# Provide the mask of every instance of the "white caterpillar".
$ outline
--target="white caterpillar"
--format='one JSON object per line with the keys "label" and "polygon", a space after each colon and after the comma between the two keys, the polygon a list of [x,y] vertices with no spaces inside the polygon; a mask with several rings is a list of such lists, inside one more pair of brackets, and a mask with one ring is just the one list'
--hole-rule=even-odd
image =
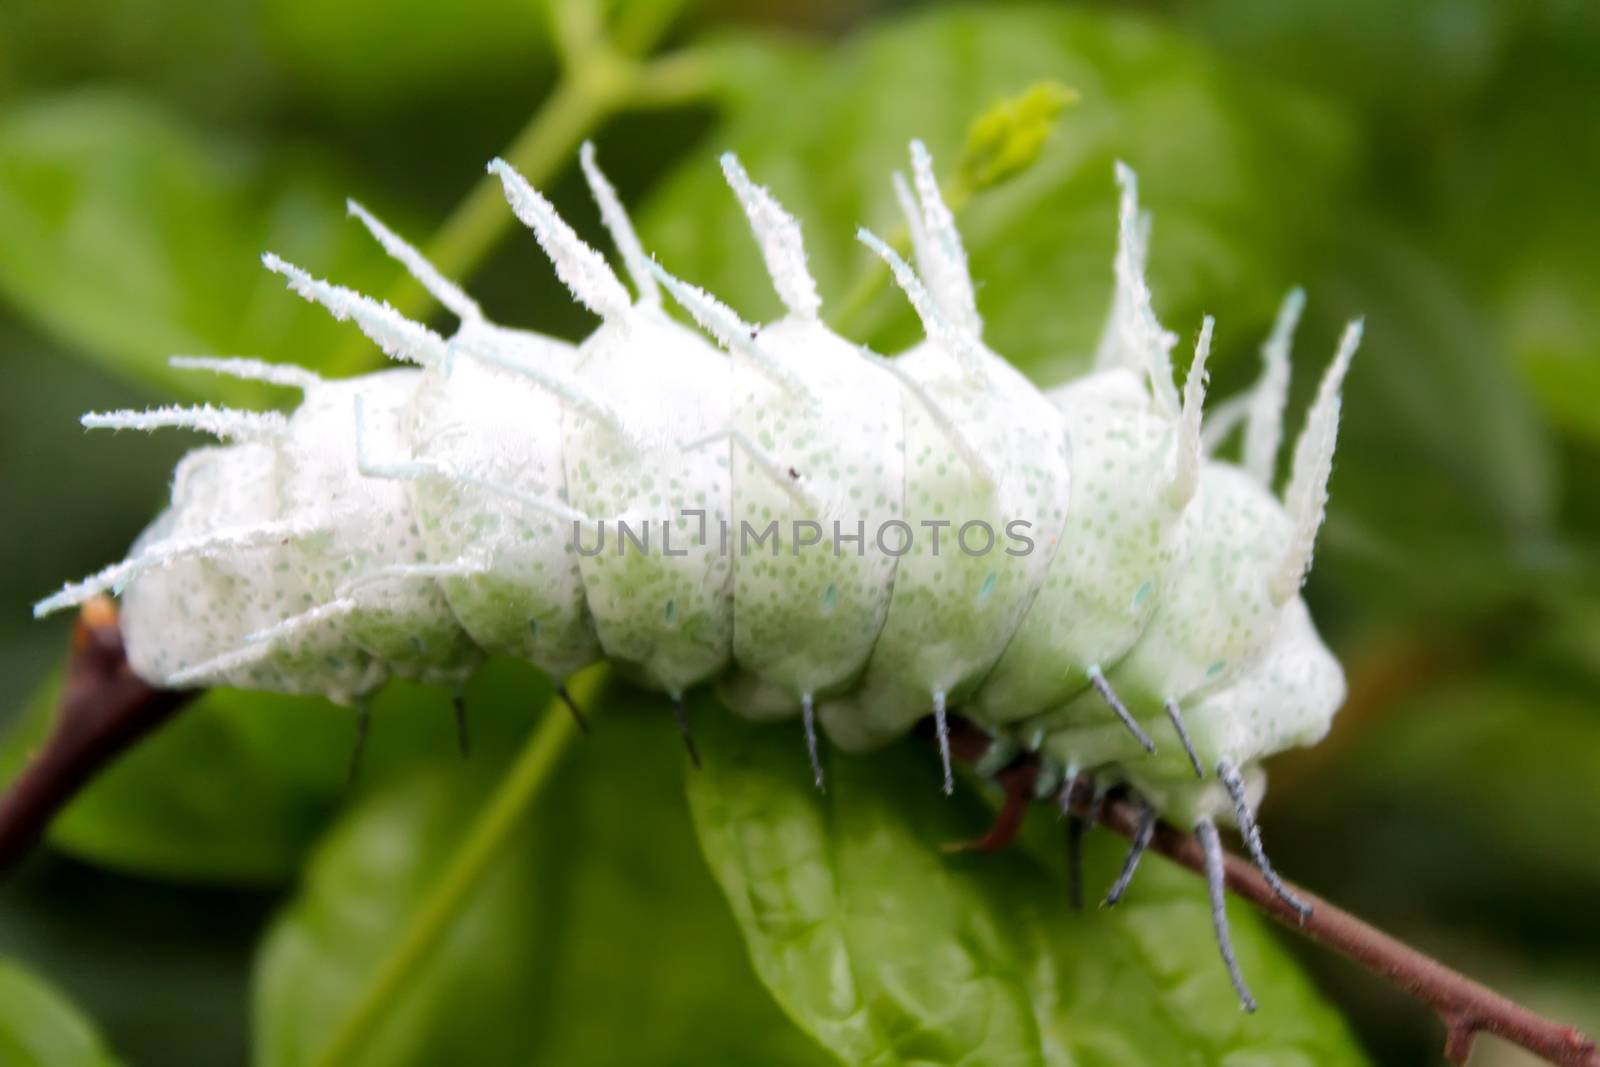
{"label": "white caterpillar", "polygon": [[[38,604],[38,615],[120,588],[129,662],[159,686],[232,686],[361,700],[395,674],[458,688],[488,653],[523,657],[559,680],[601,656],[677,699],[690,686],[717,679],[731,708],[754,718],[801,716],[820,788],[814,724],[851,751],[893,740],[931,712],[937,719],[950,790],[946,711],[955,709],[1002,740],[1036,749],[1053,772],[1128,785],[1156,811],[1195,826],[1215,857],[1215,820],[1236,821],[1269,878],[1252,820],[1266,755],[1320,739],[1344,697],[1343,672],[1317,636],[1299,592],[1324,512],[1344,375],[1361,334],[1349,327],[1312,406],[1282,502],[1271,494],[1299,292],[1291,294],[1266,345],[1259,385],[1202,425],[1211,320],[1206,319],[1181,394],[1143,272],[1148,232],[1131,170],[1118,166],[1122,193],[1115,298],[1092,374],[1042,393],[984,344],[964,252],[925,149],[912,143],[912,183],[895,176],[919,271],[863,230],[920,315],[927,339],[893,360],[873,355],[825,326],[796,221],[728,155],[723,169],[750,221],[787,316],[759,329],[648,259],[587,144],[581,163],[638,297],[505,162],[489,167],[575,297],[603,321],[580,346],[488,323],[475,302],[357,204],[349,209],[461,323],[449,340],[370,299],[265,256],[296,292],[357,325],[390,356],[415,366],[336,381],[261,361],[188,358],[174,364],[299,388],[305,399],[291,415],[196,408],[86,415],[86,427],[190,427],[224,439],[181,460],[168,507],[122,561]],[[1243,465],[1207,459],[1208,448],[1243,422]],[[660,304],[664,288],[717,343],[669,319]]]}

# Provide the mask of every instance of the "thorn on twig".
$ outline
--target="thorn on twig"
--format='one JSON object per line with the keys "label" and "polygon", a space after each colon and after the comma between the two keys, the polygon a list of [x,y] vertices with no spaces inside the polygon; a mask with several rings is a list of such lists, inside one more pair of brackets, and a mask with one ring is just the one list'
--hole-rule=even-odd
{"label": "thorn on twig", "polygon": [[1468,1016],[1459,1016],[1453,1019],[1446,1017],[1447,1031],[1444,1052],[1445,1059],[1452,1064],[1466,1064],[1471,1054],[1478,1031],[1477,1025]]}
{"label": "thorn on twig", "polygon": [[61,698],[51,734],[0,799],[0,873],[8,870],[34,846],[51,820],[95,774],[133,744],[157,728],[197,694],[191,690],[156,689],[134,674],[128,665],[113,601],[102,596],[84,604],[73,631]]}

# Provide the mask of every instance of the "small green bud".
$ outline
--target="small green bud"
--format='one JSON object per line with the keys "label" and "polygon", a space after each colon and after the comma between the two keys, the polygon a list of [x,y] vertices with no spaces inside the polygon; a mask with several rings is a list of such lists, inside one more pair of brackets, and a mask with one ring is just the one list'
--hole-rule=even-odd
{"label": "small green bud", "polygon": [[970,126],[959,168],[959,180],[962,190],[970,194],[1004,183],[1028,168],[1036,161],[1062,110],[1079,99],[1078,92],[1052,80],[1041,80],[1019,94],[999,101],[976,118]]}

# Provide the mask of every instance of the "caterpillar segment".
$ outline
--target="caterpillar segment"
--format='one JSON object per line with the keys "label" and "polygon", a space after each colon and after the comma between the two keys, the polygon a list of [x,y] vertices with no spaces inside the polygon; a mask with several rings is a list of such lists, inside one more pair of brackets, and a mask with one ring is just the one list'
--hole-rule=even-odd
{"label": "caterpillar segment", "polygon": [[[461,685],[487,654],[528,659],[557,683],[599,657],[668,695],[693,757],[683,693],[714,681],[731,710],[754,719],[798,719],[817,788],[826,787],[818,733],[850,752],[874,748],[933,718],[950,792],[948,720],[956,713],[992,733],[995,753],[1036,752],[1041,797],[1087,784],[1131,789],[1149,811],[1107,902],[1124,895],[1158,814],[1194,828],[1205,848],[1218,938],[1242,1002],[1254,1006],[1227,945],[1216,823],[1237,824],[1253,858],[1284,895],[1254,826],[1269,754],[1320,740],[1344,697],[1344,678],[1299,596],[1326,506],[1343,380],[1361,335],[1353,322],[1318,388],[1281,499],[1273,494],[1294,329],[1305,295],[1291,291],[1265,344],[1257,385],[1202,419],[1213,320],[1200,324],[1192,367],[1180,391],[1171,364],[1178,337],[1159,322],[1144,271],[1151,229],[1131,170],[1121,165],[1114,297],[1090,373],[1042,392],[986,345],[964,249],[924,146],[912,143],[910,177],[893,176],[916,266],[864,229],[860,241],[883,260],[924,326],[925,340],[893,359],[873,354],[827,327],[798,221],[729,154],[721,162],[786,311],[760,327],[649,258],[587,144],[579,162],[625,268],[626,283],[504,160],[489,163],[511,206],[598,327],[578,345],[490,323],[475,300],[356,202],[349,211],[459,322],[450,338],[269,254],[262,261],[297,293],[356,326],[403,367],[336,382],[261,360],[177,357],[173,365],[300,390],[291,415],[200,407],[88,415],[84,425],[114,429],[187,428],[220,438],[179,463],[170,503],[120,562],[38,603],[38,615],[120,590],[130,665],[153,685],[218,685],[323,695],[359,706],[395,674],[441,685],[459,714]],[[1241,463],[1215,460],[1213,450],[1242,428]],[[662,296],[681,306],[698,330],[667,316]]]}
{"label": "caterpillar segment", "polygon": [[[764,328],[751,327],[709,295],[657,269],[667,292],[728,351],[732,360],[732,430],[746,445],[733,451],[733,670],[721,685],[725,700],[755,717],[786,717],[801,712],[811,754],[819,707],[825,723],[830,700],[846,689],[860,674],[884,626],[899,558],[867,549],[865,541],[889,522],[904,521],[903,399],[897,384],[819,320],[820,299],[808,270],[799,223],[765,190],[752,182],[734,157],[726,155],[722,167],[748,218],[787,314]],[[829,551],[847,537],[863,550]],[[813,774],[821,781],[820,761],[813,759]]]}

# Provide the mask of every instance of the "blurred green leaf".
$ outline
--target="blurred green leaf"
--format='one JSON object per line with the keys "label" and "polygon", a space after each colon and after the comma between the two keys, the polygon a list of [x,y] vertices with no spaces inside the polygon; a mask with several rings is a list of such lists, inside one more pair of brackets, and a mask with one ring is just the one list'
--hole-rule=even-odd
{"label": "blurred green leaf", "polygon": [[275,57],[293,74],[298,90],[355,112],[425,106],[427,98],[439,96],[442,87],[455,94],[481,87],[505,90],[508,81],[523,85],[550,67],[545,3],[526,0],[463,0],[445,5],[423,0],[349,0],[334,5],[311,0],[267,0],[259,14]]}
{"label": "blurred green leaf", "polygon": [[1437,210],[1429,235],[1485,294],[1501,340],[1551,420],[1561,428],[1600,443],[1600,310],[1592,296],[1600,285],[1600,204],[1592,194],[1595,174],[1600,173],[1600,137],[1595,137],[1592,102],[1600,92],[1600,71],[1592,60],[1600,46],[1600,12],[1592,6],[1549,3],[1518,8],[1518,29],[1503,45],[1500,84],[1478,101],[1430,160],[1428,193]]}
{"label": "blurred green leaf", "polygon": [[[397,784],[370,797],[330,831],[311,860],[300,898],[272,930],[262,948],[256,986],[256,1061],[265,1066],[307,1063],[420,901],[492,783],[485,774],[438,770]],[[527,1058],[529,1034],[507,1025],[535,994],[543,966],[522,947],[530,943],[541,885],[532,853],[518,849],[507,854],[422,974],[395,1002],[389,1025],[363,1063],[511,1063]]]}
{"label": "blurred green leaf", "polygon": [[[1557,500],[1557,464],[1552,434],[1494,340],[1492,328],[1448,266],[1389,228],[1353,219],[1344,238],[1330,246],[1326,264],[1313,283],[1338,304],[1362,310],[1366,332],[1346,388],[1329,518],[1314,584],[1365,602],[1364,613],[1470,610],[1517,595],[1533,595],[1548,573],[1565,582],[1561,555],[1553,543]],[[1314,312],[1302,337],[1332,336],[1338,325]],[[1316,375],[1304,373],[1295,390],[1303,396],[1315,387]]]}
{"label": "blurred green leaf", "polygon": [[92,1027],[75,1008],[58,993],[15,963],[0,958],[0,1061],[11,1067],[114,1067],[116,1062]]}
{"label": "blurred green leaf", "polygon": [[[454,925],[452,932],[397,997],[362,1064],[502,1064],[518,1062],[608,1064],[821,1064],[823,1054],[791,1027],[753,980],[733,924],[697,856],[681,793],[683,757],[665,707],[651,700],[646,711],[599,714],[593,733],[572,751],[538,807]],[[478,769],[458,768],[409,777],[370,797],[332,830],[313,856],[303,892],[280,919],[263,946],[256,979],[257,1060],[265,1067],[305,1064],[365,983],[460,840],[494,778]]]}
{"label": "blurred green leaf", "polygon": [[[768,70],[745,64],[725,125],[667,181],[642,214],[647,243],[670,269],[713,290],[749,317],[776,316],[779,308],[740,210],[711,162],[712,151],[728,148],[802,220],[811,264],[825,297],[835,305],[870,258],[854,239],[858,224],[890,231],[898,218],[888,176],[908,167],[907,142],[925,138],[943,173],[955,171],[969,125],[992,105],[1045,78],[1081,93],[1034,165],[1010,183],[975,198],[960,220],[992,346],[1045,382],[1083,368],[1109,308],[1116,215],[1112,161],[1123,158],[1139,171],[1144,202],[1154,211],[1153,282],[1164,322],[1187,335],[1197,328],[1203,310],[1222,310],[1223,343],[1250,352],[1281,295],[1301,276],[1305,240],[1340,187],[1351,136],[1337,116],[1278,86],[1269,92],[1225,75],[1201,50],[1147,23],[1076,10],[947,8],[888,21],[805,63],[796,56]],[[885,292],[869,322],[845,324],[850,337],[889,349],[916,337],[912,317],[896,295]]]}
{"label": "blurred green leaf", "polygon": [[[1116,909],[1069,910],[1061,875],[1019,848],[993,855],[943,856],[940,845],[980,834],[990,812],[964,793],[955,802],[938,795],[937,759],[917,741],[869,756],[832,758],[824,796],[813,789],[798,731],[739,723],[727,714],[698,717],[706,767],[688,779],[691,805],[702,846],[749,942],[757,971],[796,1021],[846,1063],[991,1064],[1165,1064],[1183,1062],[1334,1064],[1365,1062],[1342,1025],[1243,904],[1229,908],[1240,961],[1262,1004],[1255,1016],[1242,1013],[1216,953],[1202,881],[1157,859],[1147,860],[1126,900]],[[1085,870],[1091,895],[1114,878],[1123,842],[1103,833],[1092,836]]]}
{"label": "blurred green leaf", "polygon": [[[360,789],[375,787],[419,763],[459,760],[449,701],[435,689],[394,682],[374,702],[370,735],[356,784],[346,782],[354,738],[353,713],[320,700],[226,690],[212,690],[95,779],[52,824],[49,843],[81,859],[121,870],[183,881],[243,883],[276,882],[290,877],[338,807]],[[480,753],[502,752],[515,745],[550,689],[528,666],[495,662],[471,682],[466,694],[473,739]],[[44,737],[53,717],[60,681],[46,682],[0,748],[0,778],[9,778]],[[487,756],[467,764],[484,775]]]}
{"label": "blurred green leaf", "polygon": [[[1394,894],[1403,886],[1405,908],[1472,910],[1494,905],[1503,929],[1516,925],[1558,929],[1563,949],[1600,951],[1600,939],[1584,918],[1600,887],[1600,825],[1578,814],[1600,809],[1600,716],[1595,707],[1593,677],[1565,677],[1544,666],[1481,673],[1435,686],[1397,705],[1364,729],[1349,752],[1321,775],[1296,782],[1295,804],[1284,815],[1298,826],[1337,822],[1363,826],[1362,833],[1337,857],[1294,847],[1309,875],[1333,862],[1383,874],[1351,890],[1359,895],[1346,902],[1377,917],[1396,909]],[[1315,830],[1289,831],[1296,840],[1316,840]],[[1529,899],[1545,902],[1542,908],[1527,909]]]}
{"label": "blurred green leaf", "polygon": [[227,150],[149,102],[108,91],[84,91],[11,107],[0,119],[0,288],[24,314],[118,375],[187,395],[260,398],[259,387],[173,371],[165,365],[171,354],[243,354],[292,359],[322,370],[350,371],[326,362],[349,328],[285,292],[282,281],[260,267],[259,254],[268,248],[356,288],[379,289],[393,272],[371,239],[344,218],[343,197],[333,195],[315,160],[300,158],[284,173],[242,153]]}
{"label": "blurred green leaf", "polygon": [[[1400,127],[1405,137],[1443,126],[1456,108],[1475,105],[1505,51],[1509,28],[1541,4],[1504,5],[1490,0],[1414,0],[1399,5],[1385,0],[1306,0],[1290,6],[1267,0],[1193,0],[1165,5],[1177,19],[1250,64],[1356,100],[1385,127]],[[1562,1],[1542,4],[1555,9]]]}
{"label": "blurred green leaf", "polygon": [[17,101],[31,93],[76,85],[113,82],[180,102],[189,113],[256,116],[277,88],[256,24],[256,0],[211,0],[201,3],[129,2],[125,0],[75,0],[71,4],[13,3],[0,6],[0,93]]}

